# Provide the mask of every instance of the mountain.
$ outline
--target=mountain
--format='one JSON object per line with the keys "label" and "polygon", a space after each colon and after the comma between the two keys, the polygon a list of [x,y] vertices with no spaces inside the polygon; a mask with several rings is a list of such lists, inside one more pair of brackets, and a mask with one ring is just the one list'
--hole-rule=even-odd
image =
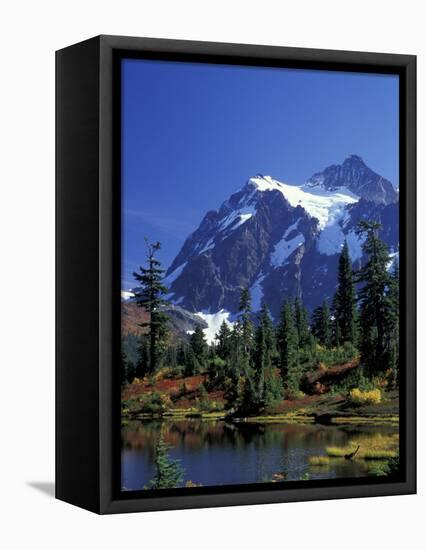
{"label": "mountain", "polygon": [[[207,330],[208,326],[208,322],[201,317],[190,312],[174,304],[170,304],[163,308],[169,319],[169,328],[173,337],[186,337],[193,332],[197,326]],[[125,337],[130,333],[135,335],[139,335],[147,331],[141,327],[140,325],[149,321],[149,313],[137,305],[133,298],[133,293],[127,292],[128,295],[121,305],[121,328],[122,336]]]}
{"label": "mountain", "polygon": [[372,202],[380,204],[389,204],[398,201],[398,195],[392,184],[387,180],[369,168],[359,156],[352,155],[344,161],[342,165],[331,165],[322,172],[313,175],[306,183],[306,187],[315,187],[319,186],[330,191],[335,191],[341,187],[345,187],[359,197]]}
{"label": "mountain", "polygon": [[398,195],[391,183],[374,172],[357,155],[351,155],[340,165],[333,165],[314,175],[303,185],[290,185],[260,174],[249,179],[239,191],[228,198],[217,211],[208,211],[197,228],[187,239],[166,273],[166,284],[170,290],[169,299],[175,304],[191,312],[200,312],[208,323],[219,315],[224,318],[237,312],[241,289],[250,287],[254,311],[259,310],[264,299],[273,314],[276,319],[283,300],[288,297],[300,296],[310,311],[325,299],[331,300],[335,290],[338,255],[346,238],[355,268],[362,262],[362,241],[354,230],[361,219],[375,219],[383,224],[382,237],[395,253],[398,248]]}

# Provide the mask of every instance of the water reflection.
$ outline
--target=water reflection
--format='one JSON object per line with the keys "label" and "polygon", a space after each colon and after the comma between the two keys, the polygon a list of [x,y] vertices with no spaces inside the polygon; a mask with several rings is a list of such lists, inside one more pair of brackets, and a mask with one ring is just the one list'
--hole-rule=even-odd
{"label": "water reflection", "polygon": [[164,434],[165,441],[173,447],[170,452],[171,457],[180,459],[185,471],[185,479],[204,485],[238,484],[270,481],[275,474],[282,472],[287,480],[298,480],[308,471],[311,479],[364,476],[369,474],[370,465],[363,460],[351,461],[343,459],[333,459],[328,466],[309,466],[309,456],[325,454],[325,446],[346,446],[353,439],[361,441],[398,432],[395,427],[365,427],[324,426],[309,424],[236,424],[190,419],[171,421],[152,420],[142,421],[130,421],[122,426],[122,487],[128,490],[140,490],[154,477],[154,463],[155,447],[160,431]]}

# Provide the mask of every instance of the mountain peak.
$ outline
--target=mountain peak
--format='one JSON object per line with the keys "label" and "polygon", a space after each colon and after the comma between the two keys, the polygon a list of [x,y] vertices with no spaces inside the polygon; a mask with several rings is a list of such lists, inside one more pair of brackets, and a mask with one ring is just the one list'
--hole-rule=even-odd
{"label": "mountain peak", "polygon": [[388,204],[398,200],[397,194],[391,183],[368,167],[360,156],[352,154],[343,161],[342,165],[329,165],[324,171],[314,174],[306,183],[306,187],[321,187],[330,191],[334,191],[341,187],[345,187],[358,196],[374,203]]}
{"label": "mountain peak", "polygon": [[395,248],[397,241],[397,199],[392,201],[392,192],[397,198],[397,193],[389,182],[371,170],[358,155],[350,155],[339,165],[333,165],[312,177],[307,184],[293,185],[259,173],[249,178],[241,188],[226,199],[217,210],[207,212],[197,229],[190,234],[167,271],[165,283],[169,289],[171,301],[192,312],[216,318],[214,314],[221,314],[222,310],[234,314],[238,312],[241,289],[249,287],[252,297],[253,311],[259,311],[263,299],[269,305],[273,316],[278,318],[281,301],[285,298],[303,295],[304,302],[310,310],[335,292],[335,270],[344,239],[348,242],[351,258],[359,266],[362,256],[362,242],[355,231],[359,219],[375,219],[382,223],[384,236],[388,244]]}
{"label": "mountain peak", "polygon": [[343,164],[354,163],[360,163],[365,165],[365,163],[361,156],[354,154],[352,154],[348,156],[343,163]]}

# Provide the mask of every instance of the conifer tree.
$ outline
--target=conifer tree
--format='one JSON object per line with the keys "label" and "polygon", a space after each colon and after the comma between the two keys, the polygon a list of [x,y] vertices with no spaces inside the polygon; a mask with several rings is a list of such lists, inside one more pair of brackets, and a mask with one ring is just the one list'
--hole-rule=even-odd
{"label": "conifer tree", "polygon": [[293,308],[290,302],[286,300],[283,305],[281,310],[280,319],[277,331],[277,340],[279,360],[279,366],[283,383],[286,388],[289,384],[289,376],[292,370],[294,370],[297,364],[298,358],[298,337],[297,330],[294,323]]}
{"label": "conifer tree", "polygon": [[304,308],[300,298],[296,297],[294,304],[294,317],[298,338],[298,344],[299,348],[303,348],[307,347],[310,343],[310,335],[307,318],[308,318],[307,310]]}
{"label": "conifer tree", "polygon": [[312,317],[312,331],[314,335],[322,346],[330,347],[331,341],[331,325],[330,312],[327,300],[324,300],[322,306],[317,307],[314,311]]}
{"label": "conifer tree", "polygon": [[131,376],[129,372],[129,363],[124,352],[122,352],[121,355],[121,365],[120,374],[121,386],[123,387],[131,381],[132,380],[129,380],[130,376]]}
{"label": "conifer tree", "polygon": [[169,454],[169,450],[171,447],[165,443],[163,435],[161,433],[155,451],[155,475],[153,479],[150,483],[150,489],[163,489],[179,487],[183,481],[184,471],[180,464],[180,461],[170,459]]}
{"label": "conifer tree", "polygon": [[239,308],[240,315],[238,323],[240,328],[242,349],[243,354],[245,357],[249,357],[253,346],[254,328],[251,319],[252,312],[251,311],[251,297],[248,289],[244,288],[241,294]]}
{"label": "conifer tree", "polygon": [[254,327],[251,318],[251,297],[248,289],[244,288],[241,294],[239,306],[239,316],[233,328],[230,340],[231,348],[229,362],[229,373],[231,377],[233,387],[232,392],[234,401],[238,406],[242,405],[244,409],[255,397],[255,390],[253,372],[252,358],[254,342]]}
{"label": "conifer tree", "polygon": [[208,348],[207,343],[205,339],[204,332],[201,326],[197,325],[194,332],[190,338],[190,346],[193,353],[199,365],[201,370],[205,368],[205,365],[207,357]]}
{"label": "conifer tree", "polygon": [[227,388],[226,395],[228,400],[238,407],[239,405],[239,401],[242,396],[244,388],[244,380],[242,376],[242,369],[241,364],[242,360],[241,339],[241,330],[237,321],[233,326],[230,337],[230,353],[228,361],[228,366],[227,373],[231,382]]}
{"label": "conifer tree", "polygon": [[141,379],[145,377],[150,371],[149,342],[149,336],[143,333],[139,338],[139,343],[137,351],[138,353],[138,357],[136,365],[136,377]]}
{"label": "conifer tree", "polygon": [[235,348],[233,352],[233,359],[235,362],[235,367],[240,375],[246,376],[250,376],[251,372],[251,360],[254,342],[254,327],[251,318],[251,299],[249,291],[246,287],[241,294],[239,306],[239,316],[234,328],[234,337],[233,339]]}
{"label": "conifer tree", "polygon": [[360,344],[361,356],[367,375],[372,376],[386,371],[389,367],[389,355],[386,348],[387,339],[387,330],[391,322],[391,318],[393,314],[392,301],[389,295],[389,290],[393,284],[387,269],[390,261],[387,245],[377,236],[381,225],[375,222],[360,221],[359,226],[359,233],[367,237],[362,248],[368,258],[366,263],[358,274],[358,281],[362,283],[359,295],[361,313],[360,314],[361,338]]}
{"label": "conifer tree", "polygon": [[260,321],[256,331],[254,352],[253,379],[255,391],[255,400],[257,407],[263,406],[265,402],[265,375],[267,371],[272,365],[272,356],[274,345],[274,340],[273,327],[266,304],[263,303],[260,315]]}
{"label": "conifer tree", "polygon": [[161,264],[156,255],[161,246],[159,241],[151,244],[146,240],[147,251],[146,254],[146,261],[147,267],[140,266],[139,271],[132,274],[136,280],[141,286],[135,293],[135,299],[137,304],[148,312],[150,316],[149,321],[141,324],[140,327],[149,329],[149,364],[147,371],[152,373],[156,371],[160,365],[161,357],[164,352],[164,347],[167,335],[168,316],[160,309],[169,302],[164,299],[167,289],[163,283],[164,270],[161,268]]}
{"label": "conifer tree", "polygon": [[337,300],[335,295],[332,303],[331,316],[331,337],[332,345],[339,348],[341,344],[341,340],[340,327],[336,311],[336,304]]}
{"label": "conifer tree", "polygon": [[217,343],[216,348],[217,355],[222,359],[226,361],[229,358],[231,350],[231,336],[232,332],[227,322],[223,321],[217,334],[216,339]]}
{"label": "conifer tree", "polygon": [[352,266],[348,245],[346,239],[339,258],[338,269],[338,285],[334,305],[334,310],[339,329],[339,339],[341,343],[345,342],[349,342],[356,345],[357,337],[357,325],[358,321],[357,317],[356,296]]}
{"label": "conifer tree", "polygon": [[184,366],[187,364],[188,356],[188,344],[185,340],[181,340],[178,345],[177,350],[177,362],[179,366]]}
{"label": "conifer tree", "polygon": [[400,337],[399,320],[399,310],[400,306],[399,299],[399,265],[397,261],[395,261],[391,276],[391,280],[388,293],[390,304],[390,310],[388,318],[387,335],[386,345],[387,361],[390,371],[391,376],[389,381],[391,386],[395,387],[398,385],[399,369],[399,341]]}

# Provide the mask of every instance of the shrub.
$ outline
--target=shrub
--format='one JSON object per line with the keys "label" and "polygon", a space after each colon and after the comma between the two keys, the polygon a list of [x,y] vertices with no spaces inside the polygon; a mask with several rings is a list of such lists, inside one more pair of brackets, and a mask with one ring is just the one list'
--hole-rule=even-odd
{"label": "shrub", "polygon": [[367,391],[363,391],[358,388],[355,388],[349,391],[349,400],[355,405],[372,405],[377,404],[381,402],[381,392],[378,388],[371,390]]}
{"label": "shrub", "polygon": [[331,388],[331,395],[343,394],[348,393],[351,389],[357,388],[363,391],[368,391],[376,388],[374,382],[364,376],[362,367],[359,367],[355,369],[339,383],[335,385]]}
{"label": "shrub", "polygon": [[178,364],[172,367],[171,367],[167,374],[167,378],[174,379],[182,377],[185,369],[186,368],[182,365]]}
{"label": "shrub", "polygon": [[154,392],[147,393],[136,399],[129,400],[125,403],[130,413],[139,414],[137,413],[150,414],[160,414],[164,412],[169,408],[170,404],[170,398],[166,395],[154,391]]}
{"label": "shrub", "polygon": [[397,475],[400,473],[400,469],[399,456],[396,452],[396,456],[387,461],[387,474],[390,475]]}
{"label": "shrub", "polygon": [[187,488],[202,487],[202,484],[200,483],[196,483],[191,480],[187,480],[189,481],[186,481],[185,486]]}
{"label": "shrub", "polygon": [[368,469],[368,474],[374,476],[384,476],[388,475],[387,469],[387,465],[386,461],[374,461]]}
{"label": "shrub", "polygon": [[388,460],[381,460],[373,461],[369,467],[368,472],[371,475],[383,476],[396,475],[399,473],[399,457],[397,453],[393,453],[395,455]]}
{"label": "shrub", "polygon": [[358,351],[351,343],[345,342],[342,346],[335,348],[328,349],[321,346],[317,344],[315,351],[315,358],[317,362],[322,362],[327,366],[331,366],[340,364],[348,362],[352,360],[357,357]]}

